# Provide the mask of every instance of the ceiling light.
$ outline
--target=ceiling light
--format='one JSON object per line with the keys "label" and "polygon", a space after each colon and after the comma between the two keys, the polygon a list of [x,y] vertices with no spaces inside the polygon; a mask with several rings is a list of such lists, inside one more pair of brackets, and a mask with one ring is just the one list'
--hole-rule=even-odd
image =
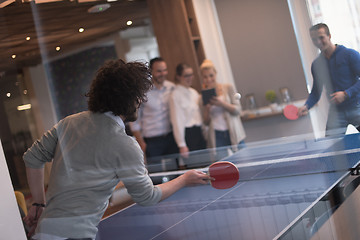
{"label": "ceiling light", "polygon": [[107,0],[107,2],[115,2],[119,0],[117,0]]}
{"label": "ceiling light", "polygon": [[61,48],[58,46],[54,49],[57,51],[60,51]]}
{"label": "ceiling light", "polygon": [[11,94],[9,91],[7,94],[6,92],[6,95],[9,99],[11,95]]}
{"label": "ceiling light", "polygon": [[15,53],[14,55],[13,53],[12,58],[15,59],[16,57]]}
{"label": "ceiling light", "polygon": [[29,41],[31,39],[28,35],[28,37],[26,37],[26,40]]}
{"label": "ceiling light", "polygon": [[132,25],[132,21],[130,20],[128,21],[127,22],[126,24],[129,26]]}
{"label": "ceiling light", "polygon": [[27,90],[25,90],[27,89],[23,90],[23,94],[26,95],[27,94]]}
{"label": "ceiling light", "polygon": [[77,30],[81,33],[84,32],[85,29],[83,28],[79,28],[79,30]]}
{"label": "ceiling light", "polygon": [[20,111],[24,110],[31,109],[31,104],[23,104],[25,105],[21,105],[17,106],[17,110]]}

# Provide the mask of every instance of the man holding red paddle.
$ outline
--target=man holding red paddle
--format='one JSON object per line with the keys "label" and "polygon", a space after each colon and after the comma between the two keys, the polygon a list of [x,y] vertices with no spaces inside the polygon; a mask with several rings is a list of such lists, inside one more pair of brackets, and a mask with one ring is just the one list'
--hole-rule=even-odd
{"label": "man holding red paddle", "polygon": [[[196,170],[189,170],[182,175],[168,182],[154,186],[145,167],[143,153],[138,143],[131,137],[126,134],[124,122],[136,120],[139,105],[146,100],[146,92],[153,86],[149,79],[151,75],[147,66],[139,62],[132,62],[126,63],[120,59],[109,61],[99,69],[87,95],[89,110],[69,116],[63,119],[47,132],[27,150],[23,157],[25,162],[28,182],[32,196],[33,203],[24,221],[30,228],[29,238],[36,231],[33,239],[49,240],[58,239],[95,239],[99,222],[108,205],[108,201],[115,187],[121,179],[134,202],[143,205],[153,205],[173,194],[184,187],[195,184],[207,184],[211,177],[204,173]],[[50,178],[45,198],[44,179],[44,166],[46,162],[53,162]]]}
{"label": "man holding red paddle", "polygon": [[321,53],[313,62],[311,68],[314,82],[311,92],[304,106],[298,108],[298,116],[302,116],[307,115],[309,110],[317,103],[321,95],[323,87],[326,88],[330,102],[330,106],[326,130],[343,128],[344,132],[348,124],[352,124],[357,128],[360,124],[360,83],[359,79],[360,75],[360,55],[357,51],[345,47],[341,45],[336,45],[331,42],[331,36],[328,25],[321,23],[315,25],[310,28],[310,34],[313,44],[320,49]]}

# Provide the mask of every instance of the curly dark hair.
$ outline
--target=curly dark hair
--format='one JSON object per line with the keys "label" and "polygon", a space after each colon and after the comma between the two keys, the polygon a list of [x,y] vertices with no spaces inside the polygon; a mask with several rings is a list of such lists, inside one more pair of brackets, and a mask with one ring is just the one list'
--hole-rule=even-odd
{"label": "curly dark hair", "polygon": [[141,103],[147,101],[146,93],[152,86],[151,77],[151,73],[146,64],[139,62],[133,62],[125,63],[122,59],[112,60],[108,61],[98,70],[95,79],[91,82],[90,90],[86,95],[88,98],[88,109],[93,112],[103,113],[110,111],[115,115],[121,115],[126,118],[133,115]]}

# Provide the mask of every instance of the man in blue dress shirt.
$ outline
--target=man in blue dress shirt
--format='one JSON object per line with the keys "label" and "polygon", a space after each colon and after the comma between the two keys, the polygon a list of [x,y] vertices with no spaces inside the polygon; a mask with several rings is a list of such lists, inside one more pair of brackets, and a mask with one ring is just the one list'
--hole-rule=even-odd
{"label": "man in blue dress shirt", "polygon": [[[313,61],[311,68],[313,79],[313,86],[310,94],[304,106],[300,107],[297,112],[299,116],[307,115],[309,110],[317,103],[321,95],[323,87],[325,87],[327,96],[330,102],[330,105],[326,127],[327,135],[334,133],[344,133],[348,124],[352,124],[356,127],[360,127],[360,83],[359,79],[360,75],[360,56],[359,52],[331,42],[331,35],[328,26],[323,23],[314,25],[310,29],[310,35],[314,45],[322,51],[317,58]],[[339,131],[328,131],[336,129]]]}

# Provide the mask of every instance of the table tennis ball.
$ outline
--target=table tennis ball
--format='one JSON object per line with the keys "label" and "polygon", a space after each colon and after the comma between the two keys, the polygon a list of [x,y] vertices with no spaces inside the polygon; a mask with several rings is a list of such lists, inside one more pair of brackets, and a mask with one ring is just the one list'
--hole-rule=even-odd
{"label": "table tennis ball", "polygon": [[234,97],[236,100],[240,100],[241,98],[241,94],[240,93],[236,93],[235,92]]}
{"label": "table tennis ball", "polygon": [[164,183],[169,181],[169,178],[167,176],[163,176],[165,177],[162,177],[162,183]]}

